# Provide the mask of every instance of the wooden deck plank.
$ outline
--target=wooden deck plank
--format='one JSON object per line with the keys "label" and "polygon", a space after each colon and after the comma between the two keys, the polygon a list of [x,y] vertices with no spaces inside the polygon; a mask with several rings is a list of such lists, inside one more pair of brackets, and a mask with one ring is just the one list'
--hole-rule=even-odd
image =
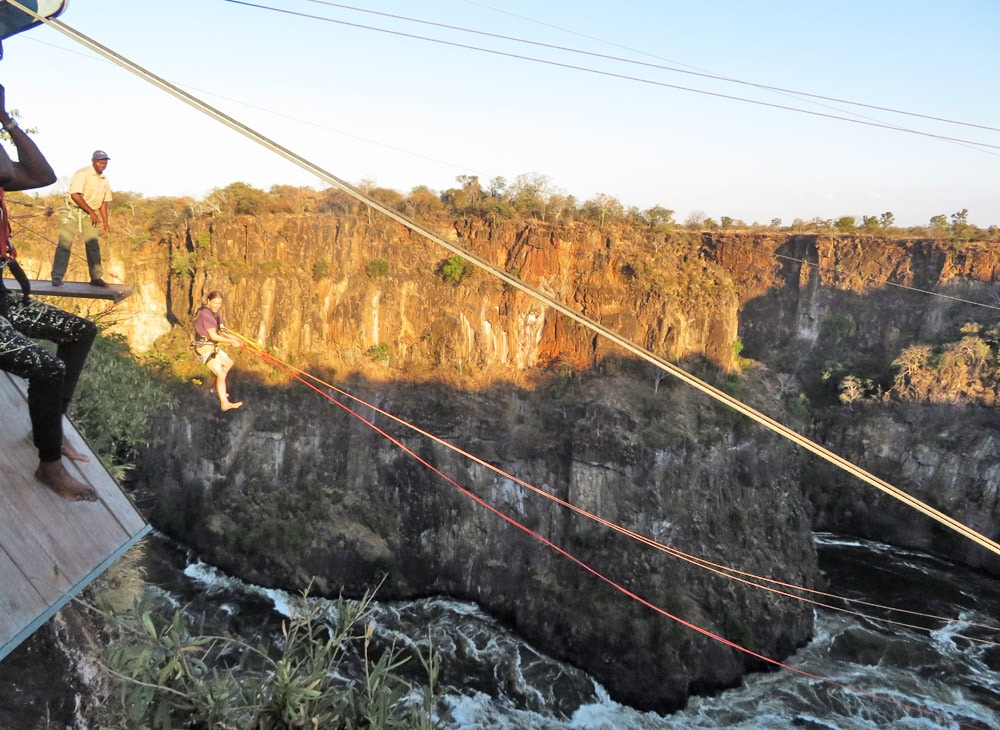
{"label": "wooden deck plank", "polygon": [[0,645],[6,644],[50,605],[30,584],[22,580],[20,569],[4,552],[0,551],[0,586],[4,586],[0,592]]}
{"label": "wooden deck plank", "polygon": [[[48,280],[29,280],[32,295],[37,295],[111,300],[117,303],[134,293],[134,285],[109,283],[107,287],[100,287],[92,286],[87,282],[76,282],[64,281],[62,286],[56,287]],[[4,282],[8,289],[18,291],[18,284],[14,281],[9,279]]]}
{"label": "wooden deck plank", "polygon": [[[64,433],[78,451],[90,457],[90,462],[77,462],[67,459],[63,460],[65,466],[75,477],[93,486],[98,492],[102,500],[127,533],[133,534],[144,525],[144,521],[132,502],[116,484],[114,489],[101,489],[100,485],[108,479],[107,470],[82,436],[69,419],[64,417],[63,422]],[[30,422],[27,416],[27,393],[25,380],[0,372],[10,383],[12,387],[2,390],[7,397],[1,401],[7,413],[18,408],[23,414],[25,439],[29,443]],[[16,394],[20,394],[20,404]]]}
{"label": "wooden deck plank", "polygon": [[94,487],[100,498],[98,502],[69,502],[59,497],[33,478],[38,461],[37,451],[31,442],[25,381],[0,371],[0,410],[5,416],[0,422],[0,610],[8,614],[0,625],[0,660],[149,530],[148,525],[68,420],[63,421],[67,435],[76,447],[92,459],[88,464],[64,460],[64,464],[78,478]]}
{"label": "wooden deck plank", "polygon": [[[130,536],[103,502],[81,503],[67,502],[35,480],[34,472],[38,462],[37,451],[26,435],[31,428],[24,399],[18,407],[5,412],[5,429],[2,452],[7,463],[5,472],[8,476],[0,500],[0,507],[16,524],[6,524],[1,534],[15,536],[14,545],[27,549],[28,540],[23,531],[33,536],[32,542],[40,543],[47,559],[48,568],[40,573],[36,571],[29,576],[47,576],[54,565],[72,582],[84,575],[107,554],[107,545],[118,545]],[[87,481],[102,498],[111,491],[107,483]],[[21,552],[10,546],[7,553],[18,563]],[[9,387],[13,385],[12,378],[4,372]],[[32,555],[24,555],[25,564],[31,563]],[[105,473],[114,491],[121,492]],[[38,547],[32,547],[30,552],[36,552]],[[64,460],[71,469],[71,462]]]}

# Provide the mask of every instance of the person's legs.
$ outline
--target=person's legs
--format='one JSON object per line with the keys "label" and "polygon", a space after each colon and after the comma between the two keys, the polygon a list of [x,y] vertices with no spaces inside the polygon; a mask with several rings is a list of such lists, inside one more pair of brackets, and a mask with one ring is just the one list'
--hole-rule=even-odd
{"label": "person's legs", "polygon": [[87,259],[91,281],[103,280],[103,271],[101,254],[99,242],[99,230],[88,217],[81,226],[85,241]]}
{"label": "person's legs", "polygon": [[42,461],[55,461],[61,457],[62,423],[61,397],[65,366],[58,358],[17,331],[9,319],[0,317],[0,369],[28,380],[28,405],[34,443]]}
{"label": "person's legs", "polygon": [[26,303],[18,296],[12,301],[8,317],[18,331],[32,338],[49,340],[57,345],[57,356],[65,365],[65,373],[60,393],[61,413],[65,413],[72,399],[79,378],[98,330],[93,322],[55,307],[33,300]]}
{"label": "person's legs", "polygon": [[28,405],[34,444],[38,450],[40,463],[35,475],[37,479],[65,499],[72,501],[95,501],[98,495],[92,488],[71,476],[61,462],[63,437],[61,404],[65,366],[62,361],[18,331],[9,319],[0,316],[0,369],[28,380]]}
{"label": "person's legs", "polygon": [[220,401],[221,410],[225,411],[241,407],[243,402],[233,402],[229,400],[226,381],[228,373],[234,363],[232,359],[223,351],[219,350],[213,358],[207,363],[211,372],[216,375],[216,391]]}
{"label": "person's legs", "polygon": [[61,284],[69,263],[70,253],[73,240],[80,225],[78,216],[69,211],[63,218],[60,224],[58,242],[54,257],[51,277],[52,283]]}

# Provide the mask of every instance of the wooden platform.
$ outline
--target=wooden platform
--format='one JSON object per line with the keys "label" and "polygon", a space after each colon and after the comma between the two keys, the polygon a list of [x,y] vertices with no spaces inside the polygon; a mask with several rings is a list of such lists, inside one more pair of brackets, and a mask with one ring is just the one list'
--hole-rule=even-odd
{"label": "wooden platform", "polygon": [[[134,293],[134,286],[130,284],[115,284],[109,283],[107,287],[101,287],[93,286],[88,283],[63,281],[63,285],[55,288],[49,280],[30,280],[31,295],[57,296],[111,300],[117,303]],[[18,291],[16,281],[9,280],[4,282],[9,290]]]}
{"label": "wooden platform", "polygon": [[31,442],[26,397],[26,382],[0,371],[0,501],[0,661],[107,568],[151,529],[72,425],[64,418],[64,432],[77,449],[91,458],[89,463],[62,460],[73,475],[97,489],[100,499],[96,502],[68,503],[37,482],[33,475],[38,463],[37,451]]}

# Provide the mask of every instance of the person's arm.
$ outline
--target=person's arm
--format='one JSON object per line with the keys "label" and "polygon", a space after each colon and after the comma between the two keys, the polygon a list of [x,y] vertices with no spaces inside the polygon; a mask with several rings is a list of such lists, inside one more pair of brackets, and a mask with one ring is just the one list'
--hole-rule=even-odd
{"label": "person's arm", "polygon": [[4,88],[0,84],[0,124],[8,133],[17,151],[18,158],[17,162],[11,161],[5,150],[0,150],[0,168],[0,186],[9,191],[25,190],[47,186],[57,181],[55,173],[36,145],[24,131],[19,128],[9,115],[6,109]]}
{"label": "person's arm", "polygon": [[101,220],[96,211],[88,205],[81,192],[74,192],[70,194],[70,199],[85,212],[86,212],[95,226],[101,223]]}
{"label": "person's arm", "polygon": [[102,232],[106,234],[109,232],[109,220],[108,205],[107,201],[103,201],[101,205],[100,210],[100,214],[102,222]]}
{"label": "person's arm", "polygon": [[242,341],[238,338],[227,333],[218,331],[215,327],[209,327],[207,330],[209,337],[213,342],[216,342],[233,345],[238,347],[242,347]]}

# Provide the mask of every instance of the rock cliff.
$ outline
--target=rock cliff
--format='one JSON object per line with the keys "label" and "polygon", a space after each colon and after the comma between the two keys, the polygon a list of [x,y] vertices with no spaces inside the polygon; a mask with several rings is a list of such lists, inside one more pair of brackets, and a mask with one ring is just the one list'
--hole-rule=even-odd
{"label": "rock cliff", "polygon": [[[227,322],[287,360],[317,369],[341,387],[444,438],[546,492],[681,551],[795,584],[817,580],[810,530],[835,529],[932,549],[992,570],[996,563],[930,527],[912,528],[922,516],[890,506],[732,413],[616,353],[614,348],[527,297],[448,259],[438,247],[350,206],[323,214],[193,215],[183,201],[165,201],[152,222],[127,215],[104,244],[111,274],[137,284],[137,294],[117,310],[113,328],[186,375],[202,374],[183,351],[189,322],[203,294],[215,288],[227,292]],[[535,537],[502,519],[317,393],[251,373],[244,353],[234,387],[249,406],[220,415],[208,394],[188,387],[177,412],[160,414],[131,486],[152,522],[233,573],[264,584],[355,594],[384,577],[380,595],[387,598],[442,593],[475,600],[513,625],[546,652],[588,669],[620,702],[666,711],[681,706],[689,693],[729,686],[756,663],[643,607],[539,540],[545,538],[650,603],[764,654],[782,658],[810,637],[811,615],[800,606],[706,573],[565,510],[489,470],[346,401],[465,489],[539,535]],[[935,422],[919,408],[846,411],[820,373],[837,367],[884,379],[899,348],[935,336],[981,309],[964,301],[992,295],[997,264],[990,248],[971,244],[961,251],[933,242],[770,234],[657,234],[633,228],[462,220],[438,226],[441,234],[669,360],[711,363],[702,373],[781,421],[797,420],[802,430],[888,479],[905,474],[935,506],[985,531],[997,524],[992,434],[968,443],[976,428],[994,428],[986,411],[940,440],[929,437],[934,424],[970,415],[958,408]],[[22,242],[22,255],[44,277],[51,254],[44,231]],[[737,377],[740,339],[744,354],[768,365]],[[929,297],[924,291],[950,291],[952,298]]]}
{"label": "rock cliff", "polygon": [[[1000,287],[1000,245],[996,242],[957,243],[928,240],[886,240],[872,237],[758,236],[734,234],[706,237],[706,254],[730,272],[741,294],[740,330],[746,354],[783,373],[788,392],[805,391],[814,407],[810,435],[825,446],[993,540],[1000,538],[1000,508],[996,488],[999,428],[996,409],[958,403],[952,405],[862,401],[848,408],[836,399],[837,374],[852,373],[871,380],[886,392],[892,384],[893,361],[909,345],[953,340],[965,322],[996,324]],[[1000,575],[1000,558],[895,501],[824,464],[808,458],[804,466],[805,486],[813,504],[815,529],[836,531],[931,551]]]}
{"label": "rock cliff", "polygon": [[[682,707],[689,693],[735,685],[745,670],[761,666],[635,602],[593,573],[597,571],[650,604],[770,656],[785,656],[811,636],[811,611],[801,605],[708,573],[563,508],[488,469],[376,416],[375,422],[459,486],[446,481],[338,407],[306,391],[244,386],[240,394],[249,402],[235,418],[217,412],[203,393],[158,425],[155,449],[146,454],[134,487],[145,513],[162,529],[180,537],[210,561],[260,584],[356,595],[385,575],[378,596],[389,599],[441,594],[472,600],[499,616],[546,653],[585,668],[619,700],[640,708],[665,711]],[[816,569],[809,523],[790,446],[741,422],[683,386],[662,384],[656,393],[651,373],[573,376],[536,390],[497,386],[466,394],[430,384],[391,385],[351,382],[350,391],[434,433],[561,500],[673,548],[790,583],[813,584]],[[532,531],[528,534],[469,497],[463,489]],[[539,541],[539,536],[583,562],[586,568]],[[370,408],[352,406],[369,418]]]}

